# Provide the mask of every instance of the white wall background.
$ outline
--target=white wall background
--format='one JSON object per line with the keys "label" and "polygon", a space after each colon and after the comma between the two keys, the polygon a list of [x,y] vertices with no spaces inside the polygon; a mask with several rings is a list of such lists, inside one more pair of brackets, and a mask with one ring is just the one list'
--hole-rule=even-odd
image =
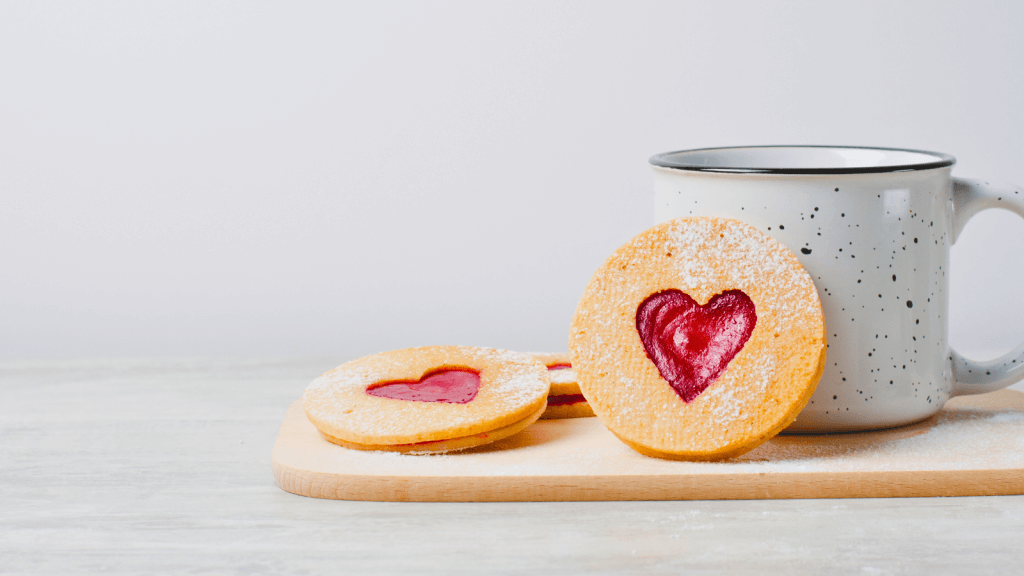
{"label": "white wall background", "polygon": [[[0,5],[0,357],[279,355],[357,355],[413,345],[456,343],[524,349],[565,349],[569,320],[590,274],[616,246],[653,223],[648,156],[665,150],[722,145],[778,143],[878,145],[939,150],[958,156],[956,174],[1024,184],[1024,4],[1012,2],[676,2],[214,3],[200,2],[5,2]],[[963,349],[999,351],[1024,338],[1024,222],[1009,213],[987,212],[973,220],[954,249],[952,265],[952,342]]]}

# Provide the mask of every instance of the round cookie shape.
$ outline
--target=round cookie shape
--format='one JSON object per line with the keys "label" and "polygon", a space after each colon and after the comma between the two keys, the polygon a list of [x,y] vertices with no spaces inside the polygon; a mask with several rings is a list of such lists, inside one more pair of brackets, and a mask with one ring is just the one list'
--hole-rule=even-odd
{"label": "round cookie shape", "polygon": [[574,314],[569,343],[572,361],[580,387],[597,416],[621,440],[641,453],[658,457],[694,460],[713,460],[737,456],[761,444],[791,423],[809,400],[824,369],[826,345],[824,317],[813,281],[787,247],[751,226],[737,220],[714,218],[681,218],[652,227],[622,246],[595,272]]}
{"label": "round cookie shape", "polygon": [[551,382],[547,408],[541,417],[543,419],[557,419],[587,417],[593,417],[594,413],[580,389],[571,362],[571,357],[566,353],[550,353],[530,352],[531,355],[541,360],[548,369]]}
{"label": "round cookie shape", "polygon": [[[391,351],[350,361],[320,376],[307,387],[303,397],[303,406],[308,418],[328,440],[349,447],[375,450],[388,445],[399,451],[424,452],[460,449],[496,440],[494,431],[524,427],[543,412],[550,384],[547,368],[530,355],[510,351],[460,346],[432,346]],[[428,443],[456,440],[437,450],[432,450]],[[479,377],[475,392],[471,394],[474,377]]]}

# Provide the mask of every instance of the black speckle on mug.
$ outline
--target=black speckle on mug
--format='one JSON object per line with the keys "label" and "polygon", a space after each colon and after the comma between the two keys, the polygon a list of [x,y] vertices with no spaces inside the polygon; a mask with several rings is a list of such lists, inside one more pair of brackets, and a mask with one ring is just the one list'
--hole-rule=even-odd
{"label": "black speckle on mug", "polygon": [[804,247],[805,248],[801,248],[801,253],[808,255],[812,253],[812,250],[808,248]]}
{"label": "black speckle on mug", "polygon": [[909,300],[906,303],[906,304],[908,308],[912,308],[913,306],[913,302]]}

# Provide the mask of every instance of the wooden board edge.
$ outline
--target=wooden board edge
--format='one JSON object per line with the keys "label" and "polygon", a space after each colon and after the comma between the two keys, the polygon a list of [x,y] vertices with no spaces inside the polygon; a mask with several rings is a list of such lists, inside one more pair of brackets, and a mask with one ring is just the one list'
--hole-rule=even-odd
{"label": "wooden board edge", "polygon": [[517,477],[516,482],[508,483],[508,477],[410,477],[325,474],[313,471],[295,469],[274,460],[273,467],[274,480],[284,491],[314,498],[361,501],[444,502],[553,501],[631,501],[786,499],[926,497],[1001,495],[1024,494],[1024,471],[1014,469],[1000,470],[967,470],[923,472],[807,472],[763,474],[741,474],[724,477],[693,475],[651,477],[643,476]]}

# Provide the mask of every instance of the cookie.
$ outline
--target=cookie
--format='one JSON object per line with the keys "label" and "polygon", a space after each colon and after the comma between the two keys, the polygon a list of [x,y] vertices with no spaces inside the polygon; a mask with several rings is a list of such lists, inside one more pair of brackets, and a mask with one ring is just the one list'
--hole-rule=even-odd
{"label": "cookie", "polygon": [[303,397],[303,406],[307,416],[327,440],[348,448],[416,453],[432,453],[460,450],[492,442],[515,434],[539,418],[545,410],[550,381],[546,367],[537,359],[527,354],[493,349],[456,346],[432,346],[391,351],[354,360],[325,373],[308,386]]}
{"label": "cookie", "polygon": [[656,225],[622,246],[596,271],[579,303],[572,322],[569,344],[573,366],[582,391],[600,420],[625,443],[643,454],[673,459],[710,460],[735,457],[759,445],[791,423],[810,398],[824,369],[826,342],[824,318],[814,284],[793,253],[781,243],[741,221],[715,218],[682,218]]}
{"label": "cookie", "polygon": [[542,361],[548,369],[551,380],[551,389],[548,396],[547,408],[540,418],[544,419],[556,419],[586,417],[594,416],[594,412],[579,388],[569,355],[560,353],[529,353]]}

